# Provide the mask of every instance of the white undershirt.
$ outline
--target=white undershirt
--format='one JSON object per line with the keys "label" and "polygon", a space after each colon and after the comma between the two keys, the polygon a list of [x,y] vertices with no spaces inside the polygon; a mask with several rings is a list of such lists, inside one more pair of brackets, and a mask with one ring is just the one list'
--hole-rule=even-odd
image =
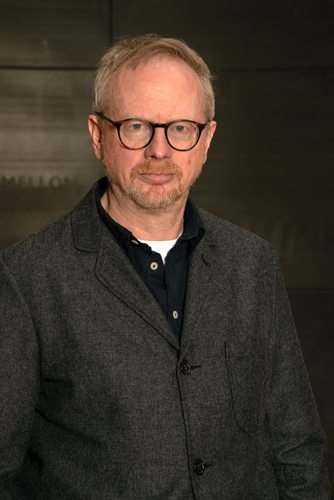
{"label": "white undershirt", "polygon": [[165,260],[168,253],[173,246],[174,246],[180,235],[179,234],[178,238],[171,240],[159,241],[137,240],[142,243],[146,244],[151,247],[152,251],[159,253],[161,255],[163,263],[165,264]]}

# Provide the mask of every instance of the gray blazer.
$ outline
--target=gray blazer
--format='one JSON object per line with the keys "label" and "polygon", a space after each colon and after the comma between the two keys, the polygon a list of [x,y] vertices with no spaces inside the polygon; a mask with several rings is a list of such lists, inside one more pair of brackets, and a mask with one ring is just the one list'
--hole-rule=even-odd
{"label": "gray blazer", "polygon": [[326,446],[302,359],[276,257],[270,245],[254,235],[201,211],[207,233],[190,258],[181,341],[179,345],[161,309],[98,214],[92,190],[72,212],[2,253],[0,264],[1,300],[0,375],[0,499],[30,500],[182,500],[329,499],[330,493],[323,458]]}

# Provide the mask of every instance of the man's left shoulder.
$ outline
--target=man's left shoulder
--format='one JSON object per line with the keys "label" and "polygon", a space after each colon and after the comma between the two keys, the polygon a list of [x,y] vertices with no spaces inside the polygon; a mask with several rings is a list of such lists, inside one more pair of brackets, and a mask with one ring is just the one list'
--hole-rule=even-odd
{"label": "man's left shoulder", "polygon": [[228,248],[232,248],[236,251],[246,250],[248,253],[253,251],[256,252],[262,251],[273,253],[274,251],[270,243],[259,236],[251,232],[221,218],[212,214],[201,208],[197,208],[202,219],[206,232],[205,239],[211,243]]}

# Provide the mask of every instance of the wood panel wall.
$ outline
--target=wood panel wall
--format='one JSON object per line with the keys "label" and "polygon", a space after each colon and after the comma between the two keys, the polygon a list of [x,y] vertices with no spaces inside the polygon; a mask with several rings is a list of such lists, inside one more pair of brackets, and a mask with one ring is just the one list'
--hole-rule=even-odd
{"label": "wood panel wall", "polygon": [[4,248],[51,221],[74,206],[102,173],[101,165],[94,157],[87,129],[87,117],[91,108],[91,87],[97,62],[114,37],[155,32],[184,39],[204,57],[215,75],[218,126],[206,166],[190,195],[198,205],[271,241],[278,254],[287,286],[299,336],[324,427],[330,442],[328,462],[334,489],[334,269],[334,172],[333,168],[334,152],[334,3],[330,0],[210,0],[206,2],[195,0],[160,2],[152,0],[95,1],[35,0],[1,0],[0,12],[0,248]]}
{"label": "wood panel wall", "polygon": [[46,2],[39,0],[2,0],[0,7],[0,235],[0,248],[4,248],[55,219],[73,207],[89,189],[94,181],[103,173],[100,162],[95,160],[87,127],[87,118],[92,105],[91,89],[98,60],[110,44],[110,23],[109,0],[98,0],[94,2],[74,0],[53,0]]}

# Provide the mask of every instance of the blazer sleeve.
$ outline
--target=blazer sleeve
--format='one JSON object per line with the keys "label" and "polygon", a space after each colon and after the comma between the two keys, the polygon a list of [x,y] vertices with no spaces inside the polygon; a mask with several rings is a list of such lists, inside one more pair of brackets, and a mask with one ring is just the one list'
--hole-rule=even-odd
{"label": "blazer sleeve", "polygon": [[20,469],[24,461],[29,441],[39,387],[39,357],[38,346],[31,316],[22,294],[15,280],[0,255],[0,482],[0,500],[8,499],[5,489],[4,482],[12,478]]}
{"label": "blazer sleeve", "polygon": [[315,500],[329,500],[331,495],[326,465],[324,461],[324,456],[327,450],[327,442],[322,430],[314,398],[310,387],[295,328],[285,287],[277,260],[275,255],[274,262],[275,284],[274,288],[273,309],[272,342],[270,348],[270,373],[267,389],[266,419],[271,459],[279,491],[279,498],[283,500],[299,500],[304,499]]}

